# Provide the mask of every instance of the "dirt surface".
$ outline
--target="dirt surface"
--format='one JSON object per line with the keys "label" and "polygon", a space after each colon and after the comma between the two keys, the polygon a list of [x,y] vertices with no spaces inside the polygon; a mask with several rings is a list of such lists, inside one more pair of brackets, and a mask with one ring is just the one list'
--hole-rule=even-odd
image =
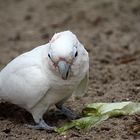
{"label": "dirt surface", "polygon": [[[0,68],[2,69],[7,63],[20,54],[29,50],[37,46],[48,42],[52,35],[57,32],[69,29],[74,32],[85,46],[89,53],[90,59],[90,80],[88,90],[85,96],[73,102],[71,99],[65,104],[74,111],[80,113],[84,104],[94,102],[104,102],[127,101],[129,100],[134,101],[140,101],[140,0],[96,0],[92,1],[82,0],[17,0],[0,0]],[[30,114],[24,110],[8,103],[0,103],[0,140],[29,140],[27,139],[36,140],[63,140],[67,139],[74,140],[78,139],[85,140],[121,140],[125,139],[132,140],[136,140],[140,139],[140,132],[134,132],[133,129],[135,124],[140,125],[140,116],[127,116],[110,119],[86,131],[84,130],[79,131],[74,129],[70,130],[64,134],[49,133],[45,131],[40,131],[29,129],[23,124],[34,122]],[[50,113],[54,111],[52,108],[46,117],[51,125],[61,126],[68,121],[64,116],[55,116]]]}

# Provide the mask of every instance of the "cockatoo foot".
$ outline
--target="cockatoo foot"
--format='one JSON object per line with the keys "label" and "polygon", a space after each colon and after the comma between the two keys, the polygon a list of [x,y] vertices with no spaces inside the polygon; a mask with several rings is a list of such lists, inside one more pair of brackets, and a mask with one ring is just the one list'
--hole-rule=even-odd
{"label": "cockatoo foot", "polygon": [[34,125],[32,125],[26,124],[27,127],[33,129],[42,130],[46,130],[50,132],[53,132],[54,131],[56,127],[49,126],[44,120],[41,120],[38,124]]}
{"label": "cockatoo foot", "polygon": [[69,109],[65,107],[62,105],[56,105],[57,108],[60,109],[60,110],[67,118],[71,120],[78,119],[80,117],[74,113]]}

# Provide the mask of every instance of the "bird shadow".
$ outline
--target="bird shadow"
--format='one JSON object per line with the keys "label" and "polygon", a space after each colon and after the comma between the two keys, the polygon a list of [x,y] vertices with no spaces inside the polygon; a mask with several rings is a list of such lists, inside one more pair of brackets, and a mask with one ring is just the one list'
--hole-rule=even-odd
{"label": "bird shadow", "polygon": [[28,121],[30,122],[32,121],[32,117],[30,113],[29,113],[25,110],[21,108],[16,105],[6,102],[2,102],[1,104],[0,102],[0,120],[8,120],[14,122],[20,123],[24,123]]}
{"label": "bird shadow", "polygon": [[[6,102],[2,102],[1,104],[0,102],[0,121],[7,120],[13,122],[15,124],[34,124],[34,121],[32,115],[24,109],[19,107],[16,105]],[[62,124],[69,121],[68,120],[64,115],[63,115],[54,109],[49,110],[47,113],[44,114],[44,120],[49,124],[53,126],[60,126],[60,124]]]}

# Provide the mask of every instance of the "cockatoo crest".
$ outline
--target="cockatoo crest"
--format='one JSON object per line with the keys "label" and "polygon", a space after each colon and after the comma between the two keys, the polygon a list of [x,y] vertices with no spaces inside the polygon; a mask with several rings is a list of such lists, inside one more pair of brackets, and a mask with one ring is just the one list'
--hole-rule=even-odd
{"label": "cockatoo crest", "polygon": [[52,38],[50,42],[50,54],[52,58],[52,59],[54,58],[57,62],[58,60],[56,59],[63,58],[68,60],[66,61],[71,61],[73,59],[77,49],[78,41],[76,37],[72,32],[68,31],[63,31],[65,32],[62,32],[55,34]]}

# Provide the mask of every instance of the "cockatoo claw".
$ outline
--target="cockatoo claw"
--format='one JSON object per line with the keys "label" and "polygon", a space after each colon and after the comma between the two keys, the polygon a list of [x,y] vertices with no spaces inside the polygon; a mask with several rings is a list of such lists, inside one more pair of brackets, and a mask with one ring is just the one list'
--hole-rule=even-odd
{"label": "cockatoo claw", "polygon": [[57,108],[60,109],[61,112],[70,120],[78,119],[80,117],[78,115],[74,113],[69,109],[65,107],[62,105],[56,105]]}
{"label": "cockatoo claw", "polygon": [[25,124],[25,126],[32,129],[41,130],[47,130],[49,132],[53,132],[54,131],[56,127],[49,126],[44,120],[41,120],[38,124],[34,125]]}

